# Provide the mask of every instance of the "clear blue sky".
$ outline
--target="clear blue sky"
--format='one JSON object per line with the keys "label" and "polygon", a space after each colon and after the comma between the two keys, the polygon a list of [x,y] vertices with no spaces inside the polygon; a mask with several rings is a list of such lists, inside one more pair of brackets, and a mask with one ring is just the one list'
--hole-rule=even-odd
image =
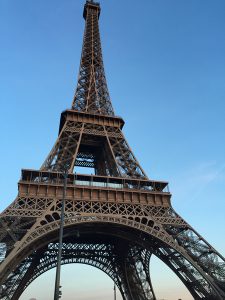
{"label": "clear blue sky", "polygon": [[[102,41],[106,73],[112,101],[117,114],[122,116],[126,122],[124,132],[135,154],[148,175],[154,179],[168,180],[173,194],[172,203],[175,209],[201,234],[225,256],[225,136],[225,20],[224,16],[225,0],[122,0],[101,0],[102,12],[100,20]],[[1,106],[0,209],[3,210],[16,197],[21,168],[39,168],[52,146],[57,136],[60,114],[63,109],[70,108],[77,78],[84,25],[82,14],[84,1],[72,0],[63,1],[59,0],[0,0],[0,34],[1,38],[0,57]],[[90,267],[74,265],[65,267],[63,273],[63,299],[92,300],[112,299],[112,283],[103,273]],[[158,297],[173,300],[180,298],[187,300],[192,299],[186,290],[166,268],[155,260],[152,267],[152,274]],[[21,299],[26,300],[34,296],[39,300],[52,300],[52,294],[48,286],[52,286],[54,278],[53,271],[45,274],[33,283]],[[87,283],[93,282],[89,290]],[[72,284],[70,277],[75,278]]]}

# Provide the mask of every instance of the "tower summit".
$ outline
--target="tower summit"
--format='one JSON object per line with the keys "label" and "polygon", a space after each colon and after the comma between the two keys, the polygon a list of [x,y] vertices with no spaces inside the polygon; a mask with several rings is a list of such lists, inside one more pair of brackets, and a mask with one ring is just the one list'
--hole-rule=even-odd
{"label": "tower summit", "polygon": [[86,21],[87,12],[89,9],[96,10],[97,10],[97,12],[98,18],[99,18],[101,10],[100,5],[100,3],[99,2],[95,2],[91,0],[90,1],[86,1],[86,4],[84,5],[83,16]]}
{"label": "tower summit", "polygon": [[[62,264],[82,263],[94,266],[105,272],[115,282],[124,300],[156,300],[150,276],[149,265],[152,255],[157,256],[179,277],[196,300],[225,300],[225,259],[183,219],[173,209],[167,182],[149,180],[133,153],[122,132],[124,122],[122,118],[115,116],[110,99],[105,76],[99,30],[100,4],[88,0],[84,7],[85,31],[77,86],[71,109],[64,111],[61,115],[58,137],[52,149],[39,170],[23,169],[18,186],[18,196],[0,215],[0,300],[17,300],[30,283],[46,271],[57,265],[58,239],[62,201],[65,194],[65,215],[62,257]],[[94,175],[77,173],[78,166],[86,170],[91,168]],[[65,169],[69,174],[65,183],[64,175]]]}
{"label": "tower summit", "polygon": [[79,111],[83,111],[100,114],[107,115],[114,115],[114,113],[110,99],[105,76],[102,54],[98,20],[100,15],[100,4],[91,1],[87,1],[84,7],[84,11],[83,15],[85,20],[85,28],[82,51],[79,74],[77,87],[73,101],[72,108]]}

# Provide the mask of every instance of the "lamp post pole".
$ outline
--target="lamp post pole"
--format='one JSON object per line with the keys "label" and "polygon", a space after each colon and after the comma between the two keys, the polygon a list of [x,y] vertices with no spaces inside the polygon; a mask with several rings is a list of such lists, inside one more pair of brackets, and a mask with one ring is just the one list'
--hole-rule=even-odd
{"label": "lamp post pole", "polygon": [[116,286],[114,282],[114,300],[116,300]]}
{"label": "lamp post pole", "polygon": [[59,246],[57,259],[56,276],[55,281],[55,285],[54,300],[59,300],[60,297],[61,299],[60,282],[61,264],[62,250],[63,232],[64,223],[65,207],[65,201],[67,185],[67,177],[68,173],[66,169],[63,174],[64,178],[63,195],[61,203],[61,213],[60,220],[59,239]]}

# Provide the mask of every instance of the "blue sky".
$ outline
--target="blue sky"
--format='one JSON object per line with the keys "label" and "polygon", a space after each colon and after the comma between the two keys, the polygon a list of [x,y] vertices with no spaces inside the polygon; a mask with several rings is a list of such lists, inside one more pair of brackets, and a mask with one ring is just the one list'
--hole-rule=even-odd
{"label": "blue sky", "polygon": [[[111,97],[116,113],[126,120],[124,131],[129,143],[142,166],[151,179],[169,180],[173,206],[203,237],[225,256],[225,225],[224,213],[225,209],[225,135],[225,20],[224,16],[225,0],[154,0],[130,1],[101,0],[102,11],[100,22],[105,68]],[[57,136],[60,114],[63,109],[70,108],[77,78],[84,25],[82,17],[83,1],[41,0],[37,1],[21,0],[0,0],[0,34],[1,38],[0,59],[1,138],[0,209],[3,210],[16,197],[21,168],[39,168],[50,150]],[[104,274],[89,267],[76,265],[63,267],[64,294],[67,300],[73,299],[76,288],[68,283],[69,276],[73,276],[78,283],[80,292],[75,299],[112,299],[112,283]],[[158,297],[173,300],[180,297],[185,300],[192,299],[176,278],[160,263],[155,260],[152,265],[152,274]],[[54,281],[53,271],[45,274],[32,284],[20,300],[27,300],[32,297],[42,300],[52,299],[49,289],[45,287]],[[88,292],[85,285],[96,280]]]}

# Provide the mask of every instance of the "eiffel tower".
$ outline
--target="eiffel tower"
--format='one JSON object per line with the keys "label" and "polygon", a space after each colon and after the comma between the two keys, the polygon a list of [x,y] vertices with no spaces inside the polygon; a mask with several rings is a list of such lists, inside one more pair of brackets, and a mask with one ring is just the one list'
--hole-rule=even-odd
{"label": "eiffel tower", "polygon": [[[99,29],[100,4],[87,0],[84,9],[85,29],[79,74],[77,87],[71,108],[62,112],[60,121],[58,137],[54,146],[39,170],[23,169],[18,186],[18,195],[13,203],[0,214],[0,289],[0,299],[10,299],[17,300],[30,283],[43,273],[55,267],[57,262],[58,239],[65,170],[68,174],[65,202],[65,218],[62,257],[62,264],[77,263],[92,265],[106,273],[115,282],[124,300],[148,300],[156,299],[150,277],[149,263],[153,254],[166,264],[181,280],[195,299],[221,300],[225,298],[225,259],[184,220],[175,211],[171,205],[171,195],[168,190],[168,183],[149,179],[135,157],[122,132],[124,120],[114,114],[107,86],[104,70]],[[92,168],[94,175],[77,174],[76,167]]]}

